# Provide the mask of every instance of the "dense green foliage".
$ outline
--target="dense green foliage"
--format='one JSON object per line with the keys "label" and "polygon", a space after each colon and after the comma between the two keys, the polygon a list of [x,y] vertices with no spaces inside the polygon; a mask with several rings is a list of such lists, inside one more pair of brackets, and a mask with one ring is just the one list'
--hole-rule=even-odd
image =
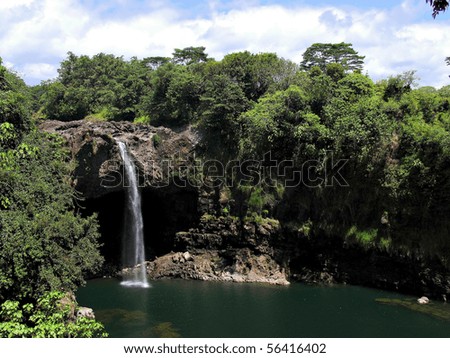
{"label": "dense green foliage", "polygon": [[[47,330],[50,335],[61,335],[55,331],[51,334],[52,320],[60,318],[48,316],[46,312],[52,308],[43,304],[50,291],[72,291],[82,284],[87,273],[95,272],[103,262],[99,250],[96,216],[83,218],[75,213],[74,201],[75,197],[70,178],[72,167],[69,156],[60,137],[39,132],[30,120],[29,100],[31,96],[23,82],[0,65],[0,211],[0,291],[1,317],[13,325],[1,323],[0,336],[13,336],[46,335],[43,330]],[[74,336],[77,329],[88,334],[89,324],[77,321],[67,328],[71,333],[60,333]],[[8,329],[17,326],[17,331]]]}
{"label": "dense green foliage", "polygon": [[[243,102],[235,105],[245,106],[247,101],[255,101],[271,88],[288,86],[295,76],[298,67],[291,62],[279,58],[274,54],[253,54],[246,52],[229,54],[220,63],[209,58],[203,47],[190,47],[183,49],[174,49],[173,58],[151,57],[140,60],[133,58],[129,61],[112,55],[100,54],[92,57],[84,56],[77,56],[72,53],[62,62],[57,79],[37,86],[32,89],[35,100],[34,106],[45,119],[74,120],[86,118],[102,120],[125,120],[142,122],[144,118],[156,125],[176,126],[197,122],[204,112],[210,111],[207,105],[210,98],[221,94],[213,88],[215,85],[222,86],[222,91],[232,92],[233,100]],[[243,97],[237,99],[238,91],[242,91]],[[236,112],[236,110],[223,108],[222,113],[229,110]]]}
{"label": "dense green foliage", "polygon": [[61,63],[58,80],[41,84],[35,91],[41,93],[39,100],[44,115],[49,119],[70,120],[81,119],[90,114],[100,119],[110,119],[133,120],[139,112],[139,106],[141,99],[148,91],[148,74],[149,70],[147,61],[133,58],[129,61],[124,61],[123,58],[101,53],[91,58],[87,56],[79,56],[69,53],[67,59]]}
{"label": "dense green foliage", "polygon": [[103,337],[107,337],[102,324],[94,320],[86,317],[76,318],[74,314],[74,307],[71,298],[61,292],[53,291],[42,295],[35,303],[28,303],[21,305],[19,301],[6,301],[1,305],[0,312],[0,337],[5,337],[12,338],[16,337],[25,338],[31,337],[44,338],[82,338]]}
{"label": "dense green foliage", "polygon": [[[30,116],[29,109],[23,104],[30,99],[30,95],[24,82],[13,73],[7,70],[2,64],[2,61],[0,57],[0,126],[4,123],[9,123],[13,133],[9,133],[15,138],[8,138],[9,145],[17,144],[20,139],[22,133],[29,129],[30,125],[29,114]],[[0,133],[8,129],[3,126]]]}
{"label": "dense green foliage", "polygon": [[[317,177],[327,180],[327,162],[333,157],[335,162],[339,159],[348,159],[348,163],[340,171],[348,186],[319,182],[311,187],[306,184],[287,189],[284,198],[276,209],[282,218],[292,220],[300,229],[306,222],[312,223],[317,233],[340,236],[384,247],[402,248],[409,252],[437,254],[448,257],[450,246],[448,240],[450,225],[448,218],[450,205],[449,196],[449,122],[450,118],[448,88],[438,90],[410,90],[409,85],[395,86],[399,91],[392,91],[392,83],[402,83],[403,75],[375,84],[360,74],[351,74],[346,76],[329,88],[331,95],[318,111],[312,111],[310,87],[297,86],[265,97],[250,111],[242,115],[245,134],[241,140],[243,155],[257,151],[260,155],[270,148],[276,160],[293,159],[300,171],[308,160],[322,158],[323,166],[314,167]],[[311,81],[316,81],[321,77],[314,74]]]}
{"label": "dense green foliage", "polygon": [[[398,249],[410,252],[450,257],[449,223],[450,207],[449,187],[450,179],[450,99],[447,86],[438,91],[432,88],[412,89],[412,73],[407,73],[375,84],[368,78],[360,74],[349,74],[337,81],[328,75],[313,68],[298,83],[283,91],[267,94],[250,110],[240,116],[241,125],[240,154],[243,158],[261,158],[264,153],[270,150],[275,161],[294,160],[294,169],[310,176],[300,184],[286,189],[283,199],[270,209],[284,221],[301,229],[307,222],[310,234],[346,237],[347,241],[366,246],[377,246],[384,249]],[[345,181],[332,182],[328,171],[340,158],[349,161],[338,171]],[[273,195],[273,187],[262,185],[267,195]],[[319,160],[310,167],[303,165],[312,160]],[[285,177],[277,178],[285,183]],[[323,88],[319,83],[328,83]]]}
{"label": "dense green foliage", "polygon": [[[48,290],[73,290],[82,282],[85,273],[97,270],[101,261],[98,251],[97,236],[97,226],[95,217],[85,219],[73,214],[73,192],[68,181],[70,168],[65,161],[66,154],[61,150],[61,139],[33,131],[25,136],[17,148],[6,151],[0,163],[2,187],[2,209],[0,213],[0,264],[2,268],[0,275],[0,299],[23,298],[34,297]],[[17,284],[26,281],[26,285]]]}

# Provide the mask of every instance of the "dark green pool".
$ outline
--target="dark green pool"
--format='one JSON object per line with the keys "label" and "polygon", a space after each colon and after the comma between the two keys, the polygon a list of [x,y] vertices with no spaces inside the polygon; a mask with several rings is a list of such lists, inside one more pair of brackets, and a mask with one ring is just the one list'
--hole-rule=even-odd
{"label": "dark green pool", "polygon": [[[315,287],[298,284],[282,287],[254,284],[221,283],[177,280],[152,282],[152,287],[147,289],[126,287],[122,286],[114,279],[91,280],[86,287],[79,289],[77,297],[80,304],[94,308],[97,318],[104,323],[111,337],[215,337],[219,338],[244,337],[318,337],[322,338],[363,337],[450,337],[450,304],[433,303],[426,313],[416,311],[420,306],[414,303],[414,298],[394,293],[354,286]],[[378,303],[376,299],[381,299],[394,305]]]}

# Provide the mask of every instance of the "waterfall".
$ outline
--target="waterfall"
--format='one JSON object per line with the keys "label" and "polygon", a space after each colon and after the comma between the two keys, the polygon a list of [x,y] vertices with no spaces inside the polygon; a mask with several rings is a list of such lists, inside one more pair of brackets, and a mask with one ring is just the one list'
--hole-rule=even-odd
{"label": "waterfall", "polygon": [[[141,206],[141,198],[138,186],[138,180],[135,166],[129,155],[126,145],[122,142],[118,142],[120,153],[122,158],[126,176],[128,180],[127,193],[126,197],[128,210],[124,238],[124,253],[123,257],[125,266],[130,267],[134,267],[139,266],[139,268],[134,270],[132,279],[121,282],[122,285],[139,287],[145,288],[150,286],[147,280],[147,275],[146,271],[144,242],[143,231],[143,222]],[[125,187],[125,177],[123,182]]]}

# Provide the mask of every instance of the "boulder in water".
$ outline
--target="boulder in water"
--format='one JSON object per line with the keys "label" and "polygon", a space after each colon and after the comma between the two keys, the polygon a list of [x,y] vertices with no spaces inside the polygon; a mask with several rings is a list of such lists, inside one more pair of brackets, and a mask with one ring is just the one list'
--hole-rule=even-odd
{"label": "boulder in water", "polygon": [[418,299],[417,300],[418,303],[421,304],[427,304],[431,301],[425,296],[423,296]]}

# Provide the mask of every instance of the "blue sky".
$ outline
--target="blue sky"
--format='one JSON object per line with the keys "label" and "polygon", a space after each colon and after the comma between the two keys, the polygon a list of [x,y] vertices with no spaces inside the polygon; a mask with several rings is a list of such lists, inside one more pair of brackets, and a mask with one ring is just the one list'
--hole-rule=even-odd
{"label": "blue sky", "polygon": [[206,1],[155,0],[0,0],[0,55],[7,66],[15,70],[31,85],[56,77],[59,64],[69,51],[79,54],[93,55],[100,52],[111,53],[126,57],[169,56],[175,48],[191,46],[205,46],[209,55],[219,60],[229,52],[248,50],[254,52],[273,52],[299,63],[306,48],[314,42],[350,42],[360,54],[366,56],[364,69],[373,79],[377,80],[409,70],[416,70],[422,86],[429,85],[439,87],[450,84],[450,67],[445,65],[444,58],[450,55],[450,11],[432,19],[431,9],[424,0],[375,1],[371,0],[354,1],[345,0],[333,1],[311,0],[212,0]]}

